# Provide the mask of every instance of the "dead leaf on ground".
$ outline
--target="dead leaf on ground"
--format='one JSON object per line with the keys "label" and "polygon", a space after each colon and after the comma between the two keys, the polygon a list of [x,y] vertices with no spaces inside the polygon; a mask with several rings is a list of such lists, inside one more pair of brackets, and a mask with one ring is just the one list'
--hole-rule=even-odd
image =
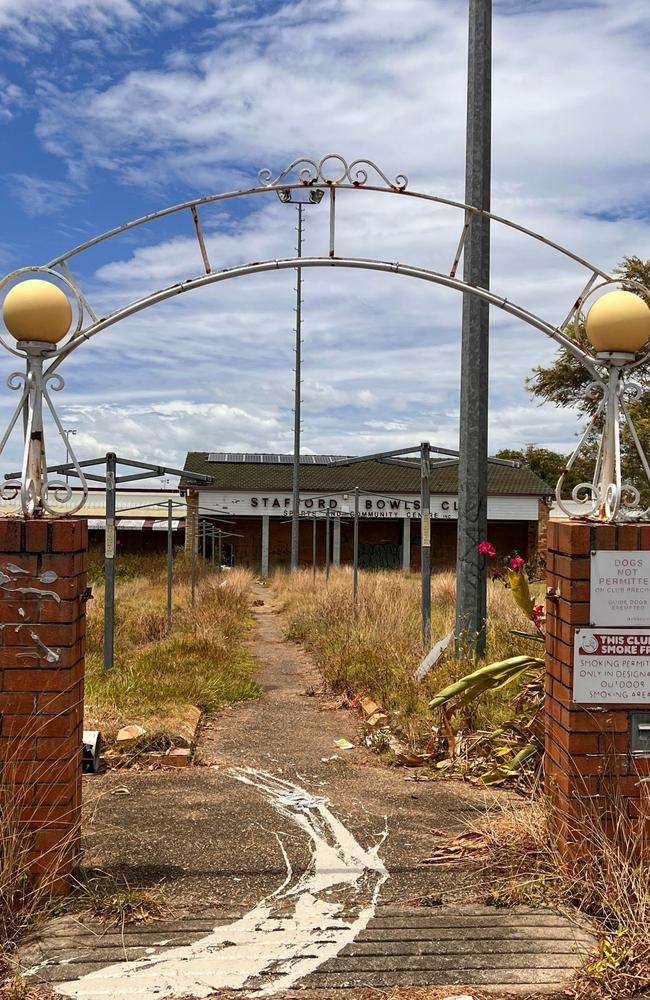
{"label": "dead leaf on ground", "polygon": [[478,861],[484,854],[488,846],[487,838],[480,833],[468,831],[453,838],[446,844],[436,848],[434,854],[422,861],[422,865],[446,865],[457,862]]}

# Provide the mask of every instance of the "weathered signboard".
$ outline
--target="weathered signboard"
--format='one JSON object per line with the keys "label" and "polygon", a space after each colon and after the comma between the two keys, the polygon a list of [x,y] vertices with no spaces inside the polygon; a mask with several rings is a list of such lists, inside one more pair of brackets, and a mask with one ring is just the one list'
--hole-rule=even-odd
{"label": "weathered signboard", "polygon": [[605,626],[650,626],[650,551],[596,551],[591,556],[590,618],[591,624]]}
{"label": "weathered signboard", "polygon": [[574,642],[573,701],[584,704],[631,704],[650,703],[650,629],[602,628],[577,628]]}

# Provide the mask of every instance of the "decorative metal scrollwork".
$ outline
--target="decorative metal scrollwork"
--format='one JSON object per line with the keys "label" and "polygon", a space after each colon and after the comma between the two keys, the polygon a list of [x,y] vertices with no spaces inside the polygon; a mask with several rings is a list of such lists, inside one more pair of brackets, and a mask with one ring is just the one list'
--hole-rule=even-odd
{"label": "decorative metal scrollwork", "polygon": [[[31,517],[47,514],[53,517],[74,514],[85,505],[88,494],[87,482],[49,393],[63,390],[64,377],[44,366],[49,361],[51,366],[58,361],[65,346],[39,341],[17,341],[14,348],[0,338],[0,342],[12,355],[25,358],[25,372],[13,371],[5,381],[9,388],[22,393],[0,443],[1,455],[21,415],[24,436],[22,470],[0,486],[0,500],[11,501],[20,498],[20,507],[24,515]],[[78,502],[64,511],[51,506],[51,497],[57,504],[68,505],[73,496],[72,488],[63,479],[48,479],[43,419],[44,403],[65,446],[67,455],[81,486]],[[67,343],[77,337],[83,321],[83,302],[75,286],[65,277],[49,268],[23,268],[9,276],[0,283],[0,290],[12,279],[36,272],[54,276],[72,291],[77,305],[77,323],[65,338]]]}
{"label": "decorative metal scrollwork", "polygon": [[372,161],[365,159],[357,159],[349,164],[341,155],[333,153],[325,156],[318,162],[306,157],[302,157],[293,161],[288,167],[275,177],[270,169],[264,168],[258,172],[257,179],[260,186],[272,188],[281,187],[293,174],[296,179],[294,183],[298,182],[306,186],[322,185],[333,186],[349,185],[360,188],[367,184],[370,176],[369,171],[373,171],[388,189],[398,191],[406,190],[409,178],[402,174],[398,174],[392,183],[384,172]]}

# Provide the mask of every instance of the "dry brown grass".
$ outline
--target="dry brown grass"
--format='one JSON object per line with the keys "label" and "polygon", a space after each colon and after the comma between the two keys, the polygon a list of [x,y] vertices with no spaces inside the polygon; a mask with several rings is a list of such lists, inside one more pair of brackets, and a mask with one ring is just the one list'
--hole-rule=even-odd
{"label": "dry brown grass", "polygon": [[175,556],[173,598],[173,622],[171,632],[167,631],[165,556],[120,557],[116,593],[115,666],[108,674],[103,672],[103,586],[101,580],[94,585],[94,599],[88,606],[86,677],[86,728],[100,729],[109,741],[121,725],[135,722],[144,726],[151,737],[164,736],[165,719],[171,720],[183,705],[194,704],[210,713],[225,704],[257,696],[258,690],[251,678],[252,664],[242,648],[242,640],[250,624],[248,616],[252,575],[243,569],[216,574],[211,572],[197,579],[195,608],[191,607],[190,565],[181,551]]}
{"label": "dry brown grass", "polygon": [[[476,668],[472,659],[447,657],[421,684],[414,680],[414,671],[423,656],[420,638],[420,577],[387,571],[361,573],[357,605],[352,601],[352,572],[348,567],[332,571],[328,583],[320,572],[313,583],[311,571],[276,575],[271,583],[279,604],[286,612],[289,624],[287,635],[302,642],[314,654],[330,687],[351,695],[368,694],[387,708],[400,732],[412,745],[425,743],[439,717],[428,709],[428,702],[443,687]],[[487,636],[488,660],[499,660],[525,652],[538,653],[540,646],[510,634],[511,628],[526,628],[526,623],[509,593],[500,583],[489,583]],[[437,641],[453,629],[455,601],[455,574],[447,572],[432,576],[432,642]],[[459,722],[461,728],[491,730],[508,716],[507,703],[513,691],[504,694],[487,695],[476,705],[468,706]]]}
{"label": "dry brown grass", "polygon": [[[572,822],[573,835],[583,846],[579,856],[572,859],[561,849],[556,832],[559,820],[548,798],[540,795],[514,806],[502,799],[497,800],[494,808],[472,826],[486,838],[485,874],[493,881],[493,901],[498,905],[532,904],[570,907],[593,919],[600,930],[599,945],[579,975],[572,994],[580,1000],[622,1000],[650,989],[650,838],[643,823],[628,819],[624,803],[614,794],[601,814],[589,799],[579,818]],[[642,804],[650,820],[650,792],[646,792]]]}

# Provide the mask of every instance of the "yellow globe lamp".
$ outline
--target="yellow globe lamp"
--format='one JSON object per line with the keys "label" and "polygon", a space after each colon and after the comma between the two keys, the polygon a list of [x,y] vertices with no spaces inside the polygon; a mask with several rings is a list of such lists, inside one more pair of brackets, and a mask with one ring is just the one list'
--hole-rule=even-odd
{"label": "yellow globe lamp", "polygon": [[3,319],[8,332],[18,341],[31,341],[54,344],[62,340],[69,331],[72,321],[72,309],[68,298],[61,288],[49,281],[41,279],[28,279],[14,285],[6,295],[3,305]]}
{"label": "yellow globe lamp", "polygon": [[650,309],[645,299],[629,291],[617,290],[602,295],[591,307],[586,319],[586,332],[589,340],[598,353],[617,353],[634,354],[641,349],[650,337]]}

